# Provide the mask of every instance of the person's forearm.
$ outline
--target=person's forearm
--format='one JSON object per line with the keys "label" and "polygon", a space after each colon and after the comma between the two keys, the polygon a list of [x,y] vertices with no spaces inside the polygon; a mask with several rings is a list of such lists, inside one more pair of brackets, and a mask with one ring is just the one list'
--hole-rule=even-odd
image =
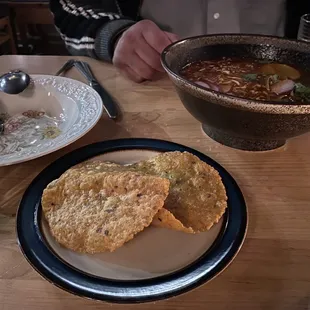
{"label": "person's forearm", "polygon": [[107,0],[103,1],[97,0],[72,1],[64,0],[50,0],[50,8],[54,16],[55,25],[66,45],[70,53],[74,55],[84,55],[109,61],[111,61],[113,53],[114,42],[118,35],[122,30],[127,28],[135,22],[129,17],[125,17],[117,0]]}

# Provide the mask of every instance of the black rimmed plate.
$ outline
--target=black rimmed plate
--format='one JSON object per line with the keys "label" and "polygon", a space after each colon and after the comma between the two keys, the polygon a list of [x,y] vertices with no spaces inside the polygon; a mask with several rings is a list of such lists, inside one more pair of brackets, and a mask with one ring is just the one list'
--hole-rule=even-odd
{"label": "black rimmed plate", "polygon": [[[147,139],[124,139],[97,143],[83,147],[68,154],[54,162],[40,173],[29,186],[24,195],[20,204],[17,216],[17,234],[20,247],[24,255],[29,262],[43,277],[57,286],[71,293],[85,297],[112,302],[123,303],[131,303],[152,301],[172,297],[190,290],[210,280],[223,271],[236,255],[241,247],[246,234],[247,224],[247,211],[244,199],[238,185],[226,170],[213,160],[205,155],[187,147],[166,141]],[[66,249],[60,246],[53,238],[42,215],[40,200],[44,189],[48,184],[74,165],[92,158],[101,159],[123,164],[131,163],[149,158],[159,153],[170,151],[186,151],[195,155],[216,169],[220,174],[227,191],[228,201],[228,209],[218,224],[214,225],[210,231],[194,235],[155,227],[149,227],[115,252],[92,255],[83,255]]]}

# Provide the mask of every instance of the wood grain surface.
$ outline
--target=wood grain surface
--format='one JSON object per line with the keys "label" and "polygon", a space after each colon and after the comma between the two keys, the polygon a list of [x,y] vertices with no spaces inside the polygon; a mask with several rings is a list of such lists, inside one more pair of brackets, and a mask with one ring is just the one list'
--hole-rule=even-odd
{"label": "wood grain surface", "polygon": [[[163,310],[188,309],[196,310],[243,309],[251,310],[258,309],[310,309],[310,133],[291,140],[283,147],[274,151],[259,153],[244,152],[225,147],[213,141],[204,135],[199,124],[185,109],[178,98],[170,82],[165,78],[156,82],[148,82],[138,85],[124,79],[112,66],[86,58],[95,74],[105,87],[117,100],[122,110],[123,118],[119,122],[110,121],[105,114],[95,128],[77,142],[57,152],[32,161],[7,167],[0,167],[0,310],[7,310],[106,309],[122,310],[145,309],[159,309]],[[112,305],[79,298],[63,291],[44,280],[32,269],[20,252],[16,241],[15,228],[15,215],[21,196],[33,178],[46,166],[66,153],[81,146],[98,141],[127,137],[140,137],[157,138],[180,143],[198,150],[210,156],[224,166],[233,176],[241,187],[247,202],[249,213],[249,225],[247,238],[239,254],[231,265],[219,276],[206,285],[186,294],[172,299],[149,304],[135,305]],[[53,56],[0,56],[0,74],[12,69],[19,68],[33,74],[54,74],[68,58]],[[73,68],[66,76],[83,80]]]}

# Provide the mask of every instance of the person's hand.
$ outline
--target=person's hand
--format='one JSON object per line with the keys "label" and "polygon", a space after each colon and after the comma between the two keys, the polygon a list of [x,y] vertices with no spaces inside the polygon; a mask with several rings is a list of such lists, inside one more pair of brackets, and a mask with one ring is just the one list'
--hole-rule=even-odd
{"label": "person's hand", "polygon": [[129,28],[122,34],[117,43],[114,52],[113,63],[122,73],[132,80],[139,83],[145,80],[151,80],[156,78],[157,74],[164,71],[160,62],[160,55],[165,47],[178,39],[176,35],[174,34],[162,31],[156,24],[149,20],[142,20]]}

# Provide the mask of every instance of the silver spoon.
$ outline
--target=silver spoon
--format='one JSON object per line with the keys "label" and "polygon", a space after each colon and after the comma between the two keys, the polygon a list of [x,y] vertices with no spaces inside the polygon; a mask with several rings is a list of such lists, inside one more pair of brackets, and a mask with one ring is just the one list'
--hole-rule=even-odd
{"label": "silver spoon", "polygon": [[25,90],[28,86],[30,82],[30,76],[26,73],[20,70],[15,70],[7,73],[1,76],[0,77],[0,91],[1,91],[8,94],[18,94]]}

